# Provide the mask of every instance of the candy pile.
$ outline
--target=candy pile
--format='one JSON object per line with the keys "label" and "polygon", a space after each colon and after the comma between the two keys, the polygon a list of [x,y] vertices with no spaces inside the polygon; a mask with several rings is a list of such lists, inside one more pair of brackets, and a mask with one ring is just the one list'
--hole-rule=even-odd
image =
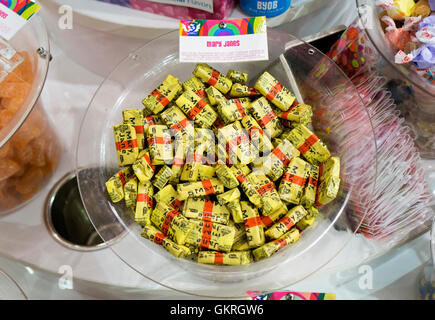
{"label": "candy pile", "polygon": [[395,59],[395,63],[402,64],[412,62],[422,76],[428,79],[431,83],[435,83],[434,72],[435,74],[435,0],[420,0],[416,3],[412,0],[378,0],[376,4],[385,9],[380,16],[386,37],[390,44],[397,52]]}
{"label": "candy pile", "polygon": [[[58,143],[54,134],[50,128],[44,113],[37,105],[22,125],[9,141],[0,148],[0,211],[12,209],[32,197],[40,188],[45,181],[48,174],[52,173],[56,167],[59,159],[60,151]],[[34,79],[34,73],[32,67],[31,58],[27,52],[17,52],[23,59],[20,65],[11,71],[0,84],[0,129],[11,130],[7,128],[16,114],[20,111],[31,89]]]}
{"label": "candy pile", "polygon": [[198,63],[193,72],[194,76],[183,82],[170,75],[142,101],[145,109],[127,109],[123,111],[123,124],[113,126],[119,167],[124,167],[105,183],[112,202],[125,201],[125,205],[132,210],[135,221],[143,226],[142,236],[162,246],[176,257],[185,257],[207,264],[242,265],[267,258],[282,248],[299,240],[301,231],[312,225],[320,207],[332,201],[337,195],[340,184],[340,158],[331,155],[325,144],[309,129],[312,115],[312,106],[296,102],[294,95],[268,72],[262,73],[252,88],[247,85],[248,74],[230,69],[226,76],[205,63]]}

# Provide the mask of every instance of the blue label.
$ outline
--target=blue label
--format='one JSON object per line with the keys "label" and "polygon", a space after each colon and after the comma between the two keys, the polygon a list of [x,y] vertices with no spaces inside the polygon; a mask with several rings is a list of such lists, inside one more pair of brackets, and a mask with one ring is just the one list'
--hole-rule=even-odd
{"label": "blue label", "polygon": [[252,16],[265,16],[269,18],[277,16],[285,12],[290,6],[291,0],[240,0],[240,6],[243,11]]}

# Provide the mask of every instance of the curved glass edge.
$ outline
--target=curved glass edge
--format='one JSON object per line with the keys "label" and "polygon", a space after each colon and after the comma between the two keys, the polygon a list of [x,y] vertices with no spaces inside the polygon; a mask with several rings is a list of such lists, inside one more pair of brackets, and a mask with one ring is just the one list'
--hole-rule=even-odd
{"label": "curved glass edge", "polygon": [[[10,42],[14,46],[17,51],[29,51],[30,57],[34,59],[32,64],[35,70],[36,74],[32,87],[26,98],[24,104],[14,116],[9,124],[0,130],[0,148],[9,141],[9,140],[26,120],[36,103],[40,95],[48,73],[50,46],[47,31],[42,19],[42,18],[37,15],[18,32]],[[41,47],[44,48],[49,55],[45,58],[40,57],[37,53],[37,49]]]}
{"label": "curved glass edge", "polygon": [[[123,225],[123,230],[129,230],[127,235],[124,237],[123,241],[116,243],[111,247],[118,257],[119,257],[126,263],[135,270],[141,274],[146,278],[167,287],[178,291],[187,293],[191,294],[195,294],[194,290],[185,289],[189,287],[188,286],[181,290],[177,289],[172,285],[168,285],[160,281],[156,281],[153,276],[153,272],[145,274],[135,266],[125,259],[122,254],[124,249],[128,250],[128,246],[123,246],[122,242],[126,242],[134,239],[129,239],[130,237],[135,238],[128,226],[123,221],[118,215],[116,208],[111,207],[110,210],[114,215]],[[79,143],[77,153],[77,167],[80,167],[92,165],[98,165],[98,159],[92,159],[94,163],[89,163],[89,159],[86,159],[86,155],[80,149],[80,144],[85,142],[84,140],[92,136],[92,132],[88,132],[89,126],[95,118],[89,117],[93,114],[87,114],[93,112],[90,109],[93,103],[91,102],[81,128],[80,132]],[[103,83],[100,87],[99,91],[104,83],[106,85],[111,82],[116,82],[116,79],[124,64],[127,63],[131,65],[127,69],[127,75],[128,73],[128,69],[131,69],[132,57],[133,59],[137,58],[138,54],[142,51],[149,45],[151,45],[155,42],[161,41],[165,42],[165,38],[169,38],[175,32],[171,32],[157,39],[152,41],[140,49],[135,52],[130,54],[128,58],[119,64]],[[99,227],[100,225],[97,217],[92,217],[93,213],[89,213],[91,220],[103,239],[107,239],[108,234],[104,235],[104,232],[100,232]],[[374,136],[370,137],[374,143],[374,163],[370,163],[374,166],[373,176],[374,180],[373,181],[372,191],[373,193],[376,177],[376,145],[374,141]],[[288,35],[285,35],[288,37],[287,42],[280,42],[283,43],[296,43],[303,44],[303,42],[296,39]],[[100,150],[104,157],[105,150],[101,150],[101,146],[94,141],[90,149],[96,150]],[[352,230],[353,231],[349,233],[349,237],[344,241],[343,248],[351,238],[351,237],[357,230],[359,226],[354,226]],[[122,100],[118,94],[122,94],[122,92],[118,92],[114,94],[110,93],[113,95],[114,101]],[[81,183],[78,184],[81,190],[82,198],[84,192],[85,194],[87,190],[81,188]],[[109,105],[98,111],[102,112],[108,111]],[[319,60],[325,59],[331,63],[335,65],[334,63],[320,53],[323,58]],[[317,269],[306,275],[306,277],[310,275],[321,268],[324,264]],[[205,270],[207,273],[207,268],[210,267],[209,270],[212,268],[216,268],[215,266],[205,266]],[[158,255],[162,254],[162,252],[157,253],[152,250],[151,253]],[[333,259],[336,255],[336,254],[329,258],[326,263]],[[313,48],[306,43],[305,45],[310,47],[311,50],[318,51],[314,48]],[[247,296],[244,294],[242,295],[238,295],[233,297],[238,297]],[[371,124],[367,112],[365,111],[371,127]],[[94,101],[98,94],[98,90],[97,92],[92,101]],[[341,215],[340,214],[334,222],[338,221]],[[285,285],[289,285],[302,279],[298,280]],[[168,257],[168,260],[172,262],[171,258],[172,257]],[[343,73],[340,71],[342,77],[345,77]],[[102,168],[100,168],[101,173],[104,173]],[[268,30],[273,34],[275,31]],[[83,199],[86,206],[86,199]],[[275,258],[277,258],[280,253],[278,253]],[[225,295],[221,297],[228,297],[228,295]],[[201,294],[201,296],[206,296],[208,295]],[[347,79],[347,80],[350,85],[350,80]],[[312,245],[318,244],[318,241]],[[270,288],[270,290],[275,290],[274,288]],[[350,89],[354,86],[349,86]],[[266,270],[267,273],[271,270]],[[166,41],[171,41],[168,39],[166,39]],[[354,88],[352,89],[355,91],[357,90]],[[280,287],[275,286],[276,289]],[[125,73],[126,70],[122,70]],[[361,99],[360,101],[361,105],[362,103]],[[160,268],[156,268],[157,271]],[[88,133],[91,134],[89,137]],[[332,227],[333,224],[329,225]],[[151,258],[148,260],[152,260]],[[230,272],[228,268],[227,270]],[[338,69],[337,67],[334,68]],[[372,134],[373,136],[373,129]]]}
{"label": "curved glass edge", "polygon": [[388,43],[381,26],[380,20],[377,14],[378,10],[374,0],[355,0],[359,19],[359,21],[362,25],[367,36],[382,58],[395,70],[399,73],[407,80],[428,95],[435,99],[435,85],[430,84],[417,73],[416,68],[412,65],[399,65],[394,62],[395,53]]}

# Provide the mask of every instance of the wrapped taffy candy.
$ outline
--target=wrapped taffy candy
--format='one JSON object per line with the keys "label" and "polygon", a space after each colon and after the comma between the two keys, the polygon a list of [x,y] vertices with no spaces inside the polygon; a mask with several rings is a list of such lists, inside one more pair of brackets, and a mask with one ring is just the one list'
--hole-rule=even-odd
{"label": "wrapped taffy candy", "polygon": [[304,189],[308,178],[310,173],[310,164],[298,157],[296,157],[291,160],[289,165],[281,180],[279,188],[279,194],[281,199],[286,202],[294,204],[299,204],[304,193]]}
{"label": "wrapped taffy candy", "polygon": [[292,105],[295,100],[295,96],[285,87],[268,72],[264,72],[257,80],[254,86],[254,88],[269,100],[273,104],[283,111],[287,111]]}
{"label": "wrapped taffy candy", "polygon": [[208,165],[200,164],[198,171],[199,171],[199,180],[209,180],[214,177],[216,177],[216,168],[210,165]]}
{"label": "wrapped taffy candy", "polygon": [[195,149],[193,153],[189,152],[187,155],[186,162],[184,165],[180,178],[180,181],[189,181],[193,182],[198,180],[199,176],[199,168],[202,163],[203,159],[203,153],[206,147],[206,145],[205,144],[201,144]]}
{"label": "wrapped taffy candy", "polygon": [[246,115],[241,121],[243,126],[248,132],[251,139],[251,143],[260,151],[264,153],[269,153],[273,148],[272,143],[268,135],[265,134],[255,119],[250,115]]}
{"label": "wrapped taffy candy", "polygon": [[316,196],[318,180],[319,180],[319,167],[314,165],[309,165],[308,175],[308,179],[306,183],[300,203],[306,208],[310,208],[314,205]]}
{"label": "wrapped taffy candy", "polygon": [[211,178],[213,179],[208,180],[193,182],[188,182],[177,185],[178,196],[180,200],[184,200],[190,197],[200,197],[213,194],[219,194],[224,192],[224,186],[221,181],[216,178]]}
{"label": "wrapped taffy candy", "polygon": [[161,119],[154,115],[144,116],[144,131],[145,137],[148,131],[149,126],[158,124],[162,124],[160,120]]}
{"label": "wrapped taffy candy", "polygon": [[132,168],[139,181],[143,183],[150,181],[154,174],[155,170],[154,166],[152,165],[148,149],[143,149],[139,155],[137,160],[133,163]]}
{"label": "wrapped taffy candy", "polygon": [[214,69],[208,65],[204,63],[198,63],[193,71],[193,75],[199,78],[203,81],[214,87],[221,92],[225,94],[230,90],[232,85],[232,81],[228,78],[223,75],[218,71]]}
{"label": "wrapped taffy candy", "polygon": [[124,124],[128,124],[133,125],[136,133],[136,136],[138,147],[140,150],[144,148],[145,143],[144,128],[144,121],[143,110],[141,109],[127,109],[122,112]]}
{"label": "wrapped taffy candy", "polygon": [[174,209],[179,209],[182,207],[183,203],[182,201],[178,199],[178,194],[177,192],[172,185],[166,185],[166,186],[154,195],[155,202],[158,203],[162,203],[160,202],[167,204]]}
{"label": "wrapped taffy candy", "polygon": [[254,118],[265,132],[269,134],[271,138],[277,137],[283,131],[283,126],[280,120],[275,113],[271,107],[268,101],[263,97],[262,97],[250,103],[250,112]]}
{"label": "wrapped taffy candy", "polygon": [[[267,176],[260,172],[253,172],[246,177],[246,178],[255,189],[261,200],[260,208],[262,208],[263,215],[270,215],[284,206],[284,204],[281,200],[275,187],[273,183]],[[252,203],[257,206],[256,203],[251,200],[253,198],[246,194]],[[243,183],[242,186],[243,189]]]}
{"label": "wrapped taffy candy", "polygon": [[139,151],[136,133],[133,125],[127,124],[122,124],[113,126],[113,130],[116,147],[118,158],[118,165],[121,167],[133,164],[136,160],[138,156]]}
{"label": "wrapped taffy candy", "polygon": [[205,91],[206,87],[206,85],[198,78],[194,76],[183,82],[182,86],[185,91],[189,90],[195,92],[199,97],[204,98],[206,98],[204,100],[208,103],[207,95]]}
{"label": "wrapped taffy candy", "polygon": [[222,102],[227,100],[223,94],[218,90],[214,87],[212,86],[205,89],[205,91],[206,93],[209,101],[212,106],[214,106]]}
{"label": "wrapped taffy candy", "polygon": [[253,250],[252,253],[254,257],[255,261],[259,261],[268,258],[282,248],[293,243],[297,242],[300,238],[300,234],[298,230],[294,228],[289,231],[282,236],[280,238],[266,243],[260,247]]}
{"label": "wrapped taffy candy", "polygon": [[175,243],[153,226],[145,226],[142,231],[141,235],[145,238],[157,244],[161,245],[170,253],[174,256],[178,258],[183,258],[190,254],[190,250],[186,246],[180,245]]}
{"label": "wrapped taffy candy", "polygon": [[187,152],[191,149],[187,146],[189,142],[185,142],[176,135],[175,139],[172,144],[174,152],[174,156],[171,169],[172,171],[172,176],[170,180],[170,182],[175,184],[179,183],[180,178],[185,162],[186,151]]}
{"label": "wrapped taffy candy", "polygon": [[158,173],[155,176],[152,182],[153,185],[160,190],[164,188],[171,178],[172,176],[172,172],[171,168],[166,165],[165,165],[163,166],[162,166]]}
{"label": "wrapped taffy candy", "polygon": [[134,178],[129,179],[124,186],[124,198],[126,206],[133,209],[134,210],[136,205],[138,190],[138,181],[136,177],[132,177]]}
{"label": "wrapped taffy candy", "polygon": [[232,251],[249,251],[251,249],[245,235],[245,239],[238,241],[233,244]]}
{"label": "wrapped taffy candy", "polygon": [[230,97],[242,98],[240,97],[252,97],[257,96],[260,94],[259,93],[255,88],[251,88],[245,85],[234,83],[229,93]]}
{"label": "wrapped taffy candy", "polygon": [[250,203],[246,201],[241,201],[241,207],[244,220],[246,236],[249,247],[252,248],[258,247],[264,244],[265,240],[264,227],[262,221],[258,212],[257,208]]}
{"label": "wrapped taffy candy", "polygon": [[300,152],[303,157],[310,163],[315,165],[319,165],[324,162],[330,157],[330,153],[328,149],[324,143],[312,132],[304,125],[300,124],[295,127],[288,135],[288,138],[292,143]]}
{"label": "wrapped taffy candy", "polygon": [[249,99],[245,98],[236,98],[234,99],[227,99],[229,100],[219,102],[217,109],[218,109],[219,114],[225,123],[231,123],[235,121],[240,120],[247,115],[248,104],[250,103]]}
{"label": "wrapped taffy candy", "polygon": [[168,75],[161,85],[156,89],[149,94],[142,102],[145,108],[144,111],[146,115],[155,114],[160,112],[175,98],[181,93],[182,87],[180,81],[176,78],[171,75]]}
{"label": "wrapped taffy candy", "polygon": [[230,213],[226,206],[219,203],[215,201],[203,198],[188,198],[184,203],[182,210],[183,215],[188,218],[200,220],[227,225],[230,217]]}
{"label": "wrapped taffy candy", "polygon": [[177,106],[186,114],[189,119],[193,120],[195,124],[202,128],[210,128],[217,119],[217,115],[216,111],[201,98],[197,94],[192,91],[188,90],[183,92],[182,94],[176,101]]}
{"label": "wrapped taffy candy", "polygon": [[281,237],[306,215],[307,215],[307,211],[300,204],[290,210],[285,216],[280,219],[273,225],[265,231],[266,238],[271,239],[277,239]]}
{"label": "wrapped taffy candy", "polygon": [[297,228],[302,231],[304,230],[310,226],[314,223],[315,219],[319,213],[319,211],[317,207],[313,206],[307,209],[307,215],[302,218],[296,225]]}
{"label": "wrapped taffy candy", "polygon": [[167,236],[178,244],[184,244],[187,238],[193,229],[193,224],[186,218],[182,215],[180,211],[174,209],[167,204],[163,203],[157,203],[156,208],[152,211],[151,216],[151,221],[153,225],[157,226],[162,233]]}
{"label": "wrapped taffy candy", "polygon": [[225,187],[231,189],[236,188],[239,184],[239,183],[233,172],[227,165],[223,164],[217,164],[216,167],[216,174],[219,180],[223,183]]}
{"label": "wrapped taffy candy", "polygon": [[230,69],[229,69],[226,76],[235,84],[235,83],[245,85],[247,82],[248,78],[248,74],[241,71]]}
{"label": "wrapped taffy candy", "polygon": [[301,104],[297,102],[293,102],[295,103],[290,107],[290,109],[286,111],[278,110],[275,111],[278,117],[287,120],[306,125],[310,123],[311,123],[313,114],[311,105],[305,104]]}
{"label": "wrapped taffy candy", "polygon": [[133,169],[132,171],[130,167],[127,167],[113,175],[105,184],[109,195],[111,199],[114,203],[121,201],[124,197],[124,186],[128,180],[135,176],[134,175]]}
{"label": "wrapped taffy candy", "polygon": [[251,202],[258,208],[262,207],[262,201],[261,196],[257,190],[256,186],[257,185],[252,182],[253,178],[248,179],[247,176],[251,176],[252,174],[253,173],[246,175],[243,171],[239,166],[235,165],[234,164],[231,168],[240,184],[242,189]]}
{"label": "wrapped taffy candy", "polygon": [[263,170],[268,177],[275,181],[279,179],[283,174],[285,170],[289,165],[292,159],[299,156],[300,152],[296,149],[290,141],[285,139],[280,142],[276,148],[274,148],[270,154],[266,156],[263,165]]}
{"label": "wrapped taffy candy", "polygon": [[[231,163],[250,164],[254,159],[256,154],[258,154],[254,146],[251,145],[246,130],[244,130],[240,122],[237,121],[218,130],[218,143],[220,147],[224,147],[220,144],[225,144],[228,154],[230,162]],[[219,160],[224,160],[219,157]]]}
{"label": "wrapped taffy candy", "polygon": [[337,157],[332,157],[319,167],[320,184],[318,186],[316,198],[316,206],[319,207],[327,204],[336,198],[339,189],[340,181],[340,159]]}
{"label": "wrapped taffy candy", "polygon": [[244,239],[246,239],[246,234],[245,230],[244,223],[236,223],[232,220],[230,220],[228,224],[228,226],[232,227],[235,231],[234,239],[234,243],[241,241]]}
{"label": "wrapped taffy candy", "polygon": [[169,129],[172,130],[174,137],[177,133],[181,133],[183,143],[184,141],[190,140],[194,140],[194,135],[195,133],[193,124],[177,106],[173,105],[174,106],[169,107],[161,113],[161,117],[164,122]]}
{"label": "wrapped taffy candy", "polygon": [[199,247],[203,249],[207,249],[219,251],[230,252],[233,244],[234,243],[235,229],[232,227],[221,224],[208,221],[204,221],[191,219],[190,222],[193,226],[193,228],[186,240],[186,244]]}
{"label": "wrapped taffy candy", "polygon": [[288,211],[287,206],[286,207],[285,205],[281,207],[268,216],[263,215],[261,218],[263,223],[264,227],[267,228],[271,226],[281,218],[286,215]]}
{"label": "wrapped taffy candy", "polygon": [[135,216],[134,218],[137,223],[143,226],[147,225],[151,225],[151,213],[154,207],[153,196],[154,190],[151,182],[143,183],[139,182],[138,185],[137,201],[136,204]]}
{"label": "wrapped taffy candy", "polygon": [[210,251],[201,251],[198,255],[198,263],[206,264],[223,265],[245,265],[251,263],[252,259],[250,251],[231,252],[227,253]]}
{"label": "wrapped taffy candy", "polygon": [[395,20],[403,20],[407,17],[411,16],[412,13],[414,9],[415,4],[414,0],[378,0],[377,5],[381,7],[386,9],[388,16],[389,16]]}
{"label": "wrapped taffy candy", "polygon": [[241,210],[240,201],[241,194],[237,187],[224,193],[220,194],[216,196],[219,203],[226,206],[229,210],[235,223],[242,223],[244,222],[243,215]]}
{"label": "wrapped taffy candy", "polygon": [[172,142],[170,133],[168,129],[165,125],[153,125],[149,127],[147,134],[147,143],[148,143],[151,160],[152,165],[162,165],[166,163],[171,163],[173,159],[173,153]]}
{"label": "wrapped taffy candy", "polygon": [[414,10],[413,8],[412,16],[416,17],[420,16],[423,18],[427,17],[427,16],[431,15],[432,11],[428,0],[419,0],[415,5]]}

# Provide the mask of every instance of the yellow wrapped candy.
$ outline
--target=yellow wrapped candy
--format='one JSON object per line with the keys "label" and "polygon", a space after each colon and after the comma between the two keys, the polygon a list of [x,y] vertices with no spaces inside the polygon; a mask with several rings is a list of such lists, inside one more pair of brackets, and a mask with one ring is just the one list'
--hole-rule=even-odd
{"label": "yellow wrapped candy", "polygon": [[140,150],[144,148],[145,143],[144,128],[144,119],[143,110],[139,109],[127,109],[122,111],[123,119],[123,123],[133,125],[135,130],[137,141],[138,147]]}
{"label": "yellow wrapped candy", "polygon": [[264,227],[262,221],[258,212],[257,208],[250,203],[246,201],[242,201],[240,202],[245,225],[245,230],[248,244],[250,248],[254,248],[263,245],[265,241]]}
{"label": "yellow wrapped candy", "polygon": [[263,171],[268,177],[274,181],[278,180],[283,174],[285,170],[289,165],[292,159],[299,156],[300,152],[296,149],[290,141],[283,139],[273,150],[270,154],[265,157],[263,164]]}
{"label": "yellow wrapped candy", "polygon": [[130,167],[127,167],[113,175],[106,183],[106,188],[111,199],[114,203],[121,201],[124,197],[124,186],[128,180],[135,176],[134,175],[134,174]]}
{"label": "yellow wrapped candy", "polygon": [[177,185],[178,198],[181,200],[185,200],[189,197],[200,197],[213,194],[219,194],[224,192],[224,185],[217,178],[213,178],[209,180],[200,181],[196,182],[188,182]]}
{"label": "yellow wrapped candy", "polygon": [[280,118],[298,123],[306,125],[310,123],[313,115],[312,108],[311,106],[306,104],[302,104],[295,102],[291,107],[289,110],[285,111],[280,110],[276,110],[276,113]]}
{"label": "yellow wrapped candy", "polygon": [[288,203],[297,204],[301,202],[302,197],[304,193],[304,189],[310,172],[310,165],[299,157],[294,157],[291,161],[281,181],[279,188],[279,195],[282,200]]}
{"label": "yellow wrapped candy", "polygon": [[250,112],[251,114],[265,132],[272,138],[277,137],[283,130],[283,126],[280,120],[275,113],[268,102],[265,97],[261,97],[250,104]]}
{"label": "yellow wrapped candy", "polygon": [[245,265],[251,263],[252,259],[250,251],[232,252],[227,253],[208,251],[200,251],[198,257],[198,263],[208,264],[221,265]]}
{"label": "yellow wrapped candy", "polygon": [[230,90],[232,85],[232,81],[223,75],[218,71],[214,69],[208,65],[204,63],[198,63],[193,71],[193,75],[201,79],[202,81],[207,83],[219,90],[221,92],[225,94]]}
{"label": "yellow wrapped candy", "polygon": [[217,164],[216,167],[216,174],[219,180],[223,183],[225,187],[231,189],[236,188],[239,184],[239,183],[232,170],[224,164]]}
{"label": "yellow wrapped candy", "polygon": [[235,83],[244,85],[247,83],[248,75],[248,74],[241,71],[230,69],[229,69],[226,76],[228,78],[235,84]]}
{"label": "yellow wrapped candy", "polygon": [[240,199],[241,195],[239,190],[237,189],[239,188],[234,188],[224,193],[217,195],[217,200],[218,200],[220,204],[224,205],[228,208],[231,213],[234,222],[237,223],[243,223],[244,221],[242,212],[240,204]]}
{"label": "yellow wrapped candy", "polygon": [[154,178],[152,183],[153,183],[154,186],[160,190],[164,188],[164,186],[168,183],[172,176],[172,172],[171,168],[166,165],[164,165],[159,171]]}
{"label": "yellow wrapped candy", "polygon": [[156,114],[163,110],[171,101],[181,93],[182,87],[179,80],[171,75],[168,75],[161,85],[149,94],[142,102],[145,108],[144,111],[146,115]]}
{"label": "yellow wrapped candy", "polygon": [[132,177],[134,178],[129,179],[124,186],[124,197],[126,206],[135,210],[136,203],[138,191],[138,182],[136,177]]}
{"label": "yellow wrapped candy", "polygon": [[230,217],[230,213],[226,206],[221,204],[218,202],[203,198],[188,198],[184,203],[182,210],[183,215],[188,218],[194,219],[227,225]]}
{"label": "yellow wrapped candy", "polygon": [[287,206],[284,205],[278,209],[268,216],[263,215],[261,218],[263,223],[264,227],[267,228],[271,226],[281,218],[286,215],[288,211]]}
{"label": "yellow wrapped candy", "polygon": [[198,172],[199,170],[199,180],[209,180],[214,177],[216,177],[216,171],[215,167],[208,165],[200,164],[199,167]]}
{"label": "yellow wrapped candy", "polygon": [[233,99],[229,99],[224,101],[219,102],[217,109],[218,109],[219,114],[225,123],[228,124],[238,120],[242,119],[246,116],[250,101],[246,98],[237,98]]}
{"label": "yellow wrapped candy", "polygon": [[138,184],[138,190],[136,206],[135,215],[135,221],[139,224],[143,226],[147,225],[151,225],[151,213],[153,209],[154,205],[153,199],[152,199],[154,191],[152,184],[148,182],[144,184],[140,182]]}
{"label": "yellow wrapped candy", "polygon": [[277,222],[264,232],[267,239],[277,239],[281,237],[306,215],[307,215],[307,211],[300,205],[293,208],[283,217]]}
{"label": "yellow wrapped candy", "polygon": [[340,182],[340,159],[337,157],[332,157],[319,167],[320,183],[318,186],[318,191],[316,199],[316,206],[319,207],[327,204],[336,198],[339,190]]}
{"label": "yellow wrapped candy", "polygon": [[145,184],[146,182],[150,181],[154,174],[155,170],[154,166],[152,165],[149,153],[147,149],[143,150],[142,150],[138,157],[138,159],[133,163],[132,168],[139,181]]}
{"label": "yellow wrapped candy", "polygon": [[207,249],[219,251],[230,252],[233,244],[234,243],[235,229],[232,227],[217,223],[207,221],[193,220],[193,219],[189,222],[194,226],[186,240],[186,244],[199,247],[203,249]]}
{"label": "yellow wrapped candy", "polygon": [[259,95],[259,93],[256,89],[248,87],[248,86],[237,83],[234,83],[229,93],[230,97],[234,97],[238,98],[245,97],[251,97]]}
{"label": "yellow wrapped candy", "polygon": [[186,246],[180,245],[175,243],[154,227],[152,226],[145,226],[142,231],[141,235],[145,238],[159,245],[161,245],[170,253],[174,256],[178,258],[183,258],[190,254],[190,250]]}
{"label": "yellow wrapped candy", "polygon": [[296,242],[300,239],[300,232],[296,229],[292,229],[286,233],[280,238],[264,244],[264,245],[252,251],[255,261],[259,261],[268,258],[282,248]]}
{"label": "yellow wrapped candy", "polygon": [[281,110],[286,111],[290,108],[295,100],[295,96],[285,87],[268,72],[264,72],[257,80],[254,86],[254,88],[264,96],[271,102]]}
{"label": "yellow wrapped candy", "polygon": [[186,114],[188,118],[194,121],[199,127],[204,128],[210,128],[217,119],[217,114],[211,106],[194,92],[189,90],[188,91],[184,91],[182,95],[175,101],[178,107]]}
{"label": "yellow wrapped candy", "polygon": [[154,195],[155,202],[158,203],[164,203],[168,205],[174,209],[180,209],[184,202],[178,199],[178,194],[177,192],[172,185],[166,185],[166,186]]}
{"label": "yellow wrapped candy", "polygon": [[113,126],[114,137],[115,141],[118,159],[118,165],[121,167],[133,164],[136,160],[139,154],[139,150],[136,133],[133,125],[127,124],[122,124]]}
{"label": "yellow wrapped candy", "polygon": [[214,106],[218,104],[227,100],[223,94],[213,86],[211,86],[206,89],[205,90],[208,98],[211,105]]}
{"label": "yellow wrapped candy", "polygon": [[297,228],[302,231],[309,227],[310,226],[314,223],[315,219],[319,213],[319,210],[317,209],[318,208],[313,206],[307,209],[307,215],[302,218],[296,225]]}
{"label": "yellow wrapped candy", "polygon": [[265,134],[256,121],[251,115],[246,115],[241,121],[243,126],[248,132],[251,139],[251,143],[260,151],[266,154],[270,152],[273,148],[272,143],[268,135]]}
{"label": "yellow wrapped candy", "polygon": [[319,167],[314,165],[309,165],[308,175],[308,179],[300,202],[305,208],[309,208],[313,206],[315,202],[316,194],[317,190],[317,186],[319,178]]}
{"label": "yellow wrapped candy", "polygon": [[[251,145],[249,138],[247,134],[239,121],[235,121],[235,122],[226,126],[222,128],[218,129],[218,146],[223,149],[228,150],[228,154],[230,163],[235,164],[248,164],[252,162],[258,153],[254,146]],[[219,153],[219,159],[225,163],[226,159],[222,159]],[[221,145],[225,143],[225,147]]]}
{"label": "yellow wrapped candy", "polygon": [[147,139],[152,165],[162,165],[166,163],[171,163],[173,159],[173,152],[171,136],[169,131],[165,125],[153,125],[149,127],[147,135]]}

